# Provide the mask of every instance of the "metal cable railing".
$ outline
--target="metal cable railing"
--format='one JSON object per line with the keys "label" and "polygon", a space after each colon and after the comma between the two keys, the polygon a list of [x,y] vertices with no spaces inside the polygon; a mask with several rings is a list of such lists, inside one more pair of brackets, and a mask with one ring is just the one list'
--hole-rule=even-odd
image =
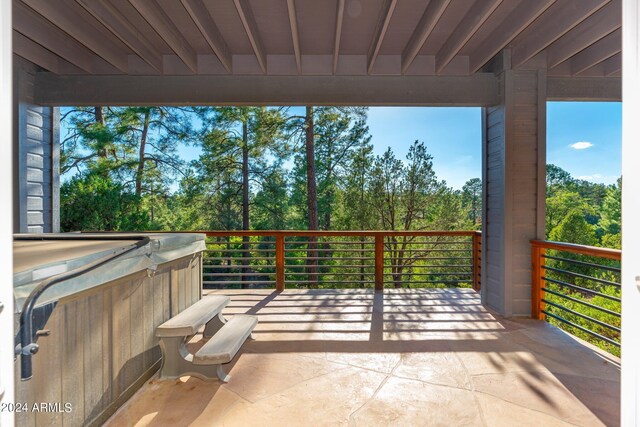
{"label": "metal cable railing", "polygon": [[278,290],[283,290],[287,287],[360,288],[372,287],[379,290],[390,285],[394,287],[472,287],[479,291],[481,251],[480,233],[472,231],[240,231],[207,231],[207,250],[203,259],[203,286],[219,288],[240,287],[274,287]]}
{"label": "metal cable railing", "polygon": [[532,244],[532,317],[548,321],[577,336],[591,342],[608,351],[619,355],[620,343],[621,295],[620,270],[621,251],[612,249],[546,241],[534,240]]}

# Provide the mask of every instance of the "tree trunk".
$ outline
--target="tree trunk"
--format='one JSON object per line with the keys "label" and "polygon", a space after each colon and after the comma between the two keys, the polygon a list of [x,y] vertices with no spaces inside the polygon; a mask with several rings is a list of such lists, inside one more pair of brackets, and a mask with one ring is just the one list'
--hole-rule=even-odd
{"label": "tree trunk", "polygon": [[[100,161],[106,161],[108,156],[107,141],[102,141],[97,141],[96,153],[98,158],[98,164],[100,164]],[[104,116],[103,107],[101,106],[94,106],[95,123],[100,124],[104,128],[106,124]],[[103,177],[108,178],[109,174],[109,170],[105,167],[100,173]]]}
{"label": "tree trunk", "polygon": [[317,196],[317,188],[315,162],[314,116],[314,111],[312,106],[306,106],[305,129],[306,164],[307,184],[308,224],[308,230],[318,230]]}
{"label": "tree trunk", "polygon": [[150,119],[150,110],[147,110],[145,114],[143,127],[140,141],[139,154],[139,158],[137,170],[136,175],[136,186],[135,188],[136,196],[140,197],[142,192],[142,181],[144,172],[145,162],[145,154],[148,131]]}
{"label": "tree trunk", "polygon": [[[250,230],[249,213],[249,156],[247,119],[245,119],[242,124],[242,195],[242,230]],[[243,249],[242,258],[243,272],[248,273],[250,264],[249,236],[243,236]],[[245,289],[250,276],[242,276],[242,288]]]}
{"label": "tree trunk", "polygon": [[[326,206],[324,206],[325,211],[324,212],[323,224],[322,229],[327,230],[331,230],[331,214],[333,206],[332,202],[333,198],[333,191],[328,189],[326,196]],[[324,250],[322,252],[325,257],[329,259],[333,257],[333,252],[329,249],[331,249],[331,244],[326,242],[319,246]]]}
{"label": "tree trunk", "polygon": [[402,288],[402,275],[403,271],[404,251],[399,248],[399,242],[395,236],[391,236],[389,239],[390,243],[390,255],[391,269],[392,281],[395,288]]}
{"label": "tree trunk", "polygon": [[479,198],[478,194],[474,190],[473,195],[473,199],[472,206],[473,214],[474,218],[473,219],[474,225],[478,225],[480,223],[477,219],[481,216],[478,214],[479,208],[479,203]]}
{"label": "tree trunk", "polygon": [[[104,117],[103,108],[102,106],[95,106],[94,109],[95,118],[95,122],[102,125],[104,128],[105,124],[105,120]],[[99,158],[106,159],[107,155],[107,150],[105,146],[100,146],[97,150],[97,154]]]}
{"label": "tree trunk", "polygon": [[326,203],[323,223],[323,229],[327,230],[331,230],[331,217],[333,206],[333,199],[334,195],[333,190],[328,190],[326,194]]}
{"label": "tree trunk", "polygon": [[[318,230],[317,193],[317,188],[315,164],[315,143],[314,138],[315,134],[314,121],[314,110],[313,106],[307,106],[305,120],[305,137],[306,159],[307,187],[308,230]],[[308,261],[307,278],[309,285],[316,288],[318,280],[318,261],[315,259]],[[307,258],[318,258],[317,243],[317,237],[308,237]]]}
{"label": "tree trunk", "polygon": [[250,225],[249,220],[249,158],[248,135],[247,123],[244,120],[242,127],[242,185],[243,189],[242,191],[243,195],[242,202],[242,230],[249,230]]}

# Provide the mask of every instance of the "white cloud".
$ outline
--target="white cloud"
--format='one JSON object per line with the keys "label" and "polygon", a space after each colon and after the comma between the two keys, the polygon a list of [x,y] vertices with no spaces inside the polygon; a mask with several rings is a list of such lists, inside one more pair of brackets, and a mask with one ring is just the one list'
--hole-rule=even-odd
{"label": "white cloud", "polygon": [[593,147],[593,144],[590,142],[584,141],[580,141],[570,145],[571,148],[578,150],[582,150],[587,149]]}
{"label": "white cloud", "polygon": [[592,181],[599,181],[603,179],[604,177],[600,174],[595,174],[591,175],[586,175],[578,176],[577,178],[581,180]]}
{"label": "white cloud", "polygon": [[620,176],[610,175],[604,175],[596,173],[597,174],[587,175],[577,176],[577,179],[583,180],[595,183],[614,184]]}

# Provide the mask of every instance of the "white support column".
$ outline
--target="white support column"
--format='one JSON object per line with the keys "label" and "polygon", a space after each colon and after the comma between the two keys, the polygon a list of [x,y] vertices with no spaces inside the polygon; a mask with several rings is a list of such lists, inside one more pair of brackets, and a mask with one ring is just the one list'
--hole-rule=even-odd
{"label": "white support column", "polygon": [[[12,191],[12,186],[8,184],[12,181],[12,103],[12,23],[11,18],[12,2],[3,0],[0,4],[0,155],[0,183],[0,205],[4,207],[0,212],[0,269],[0,403],[14,402],[14,366],[13,357],[14,341],[12,253]],[[8,411],[0,411],[0,426],[7,427],[14,425],[13,413]]]}
{"label": "white support column", "polygon": [[622,184],[622,229],[622,359],[621,425],[626,426],[640,425],[640,240],[640,169],[637,162],[640,157],[640,41],[640,6],[636,0],[623,0],[623,99]]}
{"label": "white support column", "polygon": [[[545,224],[546,95],[546,73],[541,70],[530,70],[516,71],[507,69],[498,74],[502,99],[499,105],[483,108],[483,174],[484,190],[482,294],[483,303],[505,316],[531,316],[531,274],[530,239],[544,238]],[[508,55],[504,56],[508,64]]]}

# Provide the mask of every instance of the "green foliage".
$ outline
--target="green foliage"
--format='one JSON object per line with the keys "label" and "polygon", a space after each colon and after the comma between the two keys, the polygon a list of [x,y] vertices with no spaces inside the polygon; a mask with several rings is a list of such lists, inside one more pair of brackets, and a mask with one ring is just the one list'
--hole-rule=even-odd
{"label": "green foliage", "polygon": [[546,183],[548,189],[552,189],[556,187],[566,187],[574,183],[575,181],[570,173],[555,165],[551,164],[546,164]]}
{"label": "green foliage", "polygon": [[140,197],[147,195],[168,194],[168,189],[179,175],[183,173],[184,163],[178,154],[178,146],[194,143],[194,134],[190,115],[192,110],[175,107],[96,107],[75,108],[64,112],[63,120],[68,131],[61,143],[61,170],[63,174],[75,171],[79,173],[94,173],[111,178]]}
{"label": "green foliage", "polygon": [[146,211],[140,209],[142,199],[129,191],[121,184],[113,182],[111,178],[95,174],[84,174],[73,178],[61,186],[61,231],[127,231],[146,230],[151,227],[151,221]]}
{"label": "green foliage", "polygon": [[583,213],[577,210],[569,210],[567,214],[560,220],[559,224],[552,229],[549,235],[550,240],[561,242],[567,242],[592,246],[597,243],[597,239],[595,235],[595,231],[592,225],[588,224]]}
{"label": "green foliage", "polygon": [[[62,196],[63,213],[66,229],[125,229],[142,228],[163,230],[238,229],[243,227],[243,212],[248,212],[250,227],[254,229],[307,229],[306,166],[304,147],[305,120],[284,108],[249,107],[191,108],[165,107],[106,107],[96,106],[63,110],[64,128],[69,130],[62,144],[62,170],[68,181]],[[480,179],[469,180],[463,192],[453,190],[434,176],[431,157],[422,143],[414,143],[406,160],[396,159],[391,150],[381,156],[374,156],[367,124],[367,109],[358,107],[317,107],[313,109],[316,152],[317,200],[320,229],[444,229],[480,227]],[[85,215],[74,202],[77,197],[83,196],[112,201],[115,208],[102,208],[107,214],[103,220]],[[200,158],[188,165],[178,154],[181,147],[196,144],[203,150]],[[124,219],[110,218],[110,211],[123,213]],[[96,187],[93,196],[87,186]],[[97,187],[101,178],[103,187]]]}
{"label": "green foliage", "polygon": [[[222,107],[197,109],[199,117],[204,124],[201,134],[202,154],[194,166],[198,171],[202,190],[208,194],[208,201],[216,213],[209,222],[210,226],[225,229],[251,228],[251,222],[255,215],[250,206],[262,210],[256,214],[264,220],[264,211],[274,206],[255,207],[255,203],[266,201],[264,191],[268,193],[276,191],[278,178],[283,183],[281,165],[286,156],[287,144],[283,136],[284,120],[280,110],[263,107]],[[256,218],[262,228],[267,225],[261,218]],[[235,215],[233,220],[221,219],[226,215]],[[259,198],[254,197],[256,191],[263,191],[263,195]],[[239,218],[234,211],[240,212]]]}
{"label": "green foliage", "polygon": [[350,165],[346,172],[342,181],[344,184],[344,191],[339,192],[337,198],[337,204],[343,208],[336,211],[337,217],[335,223],[337,229],[352,230],[369,230],[377,228],[377,222],[372,207],[374,202],[370,191],[368,191],[369,179],[373,166],[374,158],[372,145],[369,143],[362,145],[350,153],[348,161]]}
{"label": "green foliage", "polygon": [[405,163],[397,158],[390,147],[382,156],[377,157],[374,163],[370,178],[370,189],[374,202],[374,210],[377,214],[382,229],[396,230],[427,229],[433,221],[437,219],[434,214],[435,203],[438,192],[442,190],[444,183],[438,181],[433,170],[432,156],[428,154],[424,143],[415,141],[409,149]]}
{"label": "green foliage", "polygon": [[602,236],[602,240],[601,245],[603,247],[617,249],[621,249],[621,232],[617,232],[619,233],[611,234],[606,234]]}
{"label": "green foliage", "polygon": [[290,220],[290,207],[288,203],[287,186],[286,176],[281,168],[274,168],[265,175],[260,188],[253,199],[252,224],[254,229],[261,230],[286,230]]}
{"label": "green foliage", "polygon": [[[315,163],[317,182],[317,204],[320,229],[336,229],[335,220],[340,221],[342,207],[338,204],[344,193],[346,180],[352,179],[360,172],[353,169],[356,166],[365,168],[362,172],[367,173],[368,164],[359,162],[359,154],[367,151],[371,152],[370,137],[366,123],[367,113],[366,108],[327,107],[314,107]],[[295,148],[294,155],[294,164],[290,175],[291,181],[291,204],[293,211],[292,225],[296,228],[308,229],[306,174],[307,169],[304,140],[304,122],[302,117],[291,117],[288,127]]]}
{"label": "green foliage", "polygon": [[[547,255],[560,257],[565,260],[547,259],[544,275],[552,281],[546,281],[545,286],[550,292],[544,292],[544,297],[549,303],[545,306],[548,312],[599,335],[619,342],[620,336],[619,332],[598,322],[602,322],[615,328],[620,328],[620,317],[611,313],[620,313],[620,303],[611,298],[620,298],[620,287],[612,283],[620,283],[620,273],[609,268],[620,268],[620,262],[566,252],[550,251]],[[575,179],[569,173],[554,165],[547,165],[547,184],[546,233],[549,240],[619,249],[621,237],[621,212],[620,208],[621,194],[621,180],[611,187]],[[548,316],[547,321],[615,355],[620,355],[620,348],[580,329]]]}
{"label": "green foliage", "polygon": [[473,178],[465,183],[462,188],[462,207],[468,212],[467,219],[471,221],[474,229],[480,229],[482,218],[482,180],[479,178]]}
{"label": "green foliage", "polygon": [[546,208],[546,232],[549,237],[553,230],[557,228],[565,219],[569,215],[573,213],[584,218],[585,214],[592,211],[591,207],[587,203],[577,192],[563,189],[557,189],[547,197]]}
{"label": "green foliage", "polygon": [[601,219],[598,225],[602,241],[602,246],[619,249],[621,248],[621,203],[622,183],[620,177],[615,186],[607,188],[606,194],[601,209]]}
{"label": "green foliage", "polygon": [[[572,243],[581,243],[620,249],[621,213],[621,179],[614,185],[606,185],[575,179],[566,171],[550,163],[547,167],[546,231],[547,238]],[[582,217],[584,224],[577,218]]]}

